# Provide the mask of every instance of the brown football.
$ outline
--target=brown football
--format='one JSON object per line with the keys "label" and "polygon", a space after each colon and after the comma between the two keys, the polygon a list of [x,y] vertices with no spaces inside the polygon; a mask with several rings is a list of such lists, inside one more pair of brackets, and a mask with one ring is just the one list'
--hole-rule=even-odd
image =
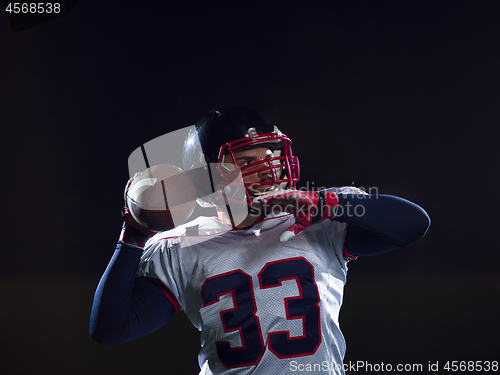
{"label": "brown football", "polygon": [[196,193],[194,185],[188,175],[180,168],[174,165],[164,164],[160,164],[149,168],[139,174],[132,182],[127,191],[126,198],[130,213],[139,224],[152,231],[163,231],[172,229],[184,223],[190,217],[194,210],[196,203]]}

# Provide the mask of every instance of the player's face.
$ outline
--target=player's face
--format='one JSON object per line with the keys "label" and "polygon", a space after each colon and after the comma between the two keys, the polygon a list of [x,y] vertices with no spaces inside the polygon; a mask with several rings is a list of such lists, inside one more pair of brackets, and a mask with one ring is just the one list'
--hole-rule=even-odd
{"label": "player's face", "polygon": [[[273,151],[266,147],[257,147],[237,152],[234,152],[234,155],[238,169],[244,167],[256,162],[265,160],[274,156]],[[269,169],[258,171],[257,170],[261,169],[265,166],[261,163],[244,170],[245,174],[246,174],[255,170],[255,173],[251,173],[243,177],[243,182],[252,190],[262,192],[273,186],[271,185],[259,185],[260,183],[272,180]],[[233,170],[234,168],[232,160],[230,155],[226,155],[224,159],[224,163],[229,169]],[[255,183],[255,187],[251,185]]]}

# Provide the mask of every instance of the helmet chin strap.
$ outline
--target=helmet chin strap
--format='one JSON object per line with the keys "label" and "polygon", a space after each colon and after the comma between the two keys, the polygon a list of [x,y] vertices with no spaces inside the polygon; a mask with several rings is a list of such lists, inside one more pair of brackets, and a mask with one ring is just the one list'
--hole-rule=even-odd
{"label": "helmet chin strap", "polygon": [[[275,193],[280,190],[281,190],[280,186],[277,184],[273,184],[275,185],[269,185],[272,187],[263,191],[253,191],[246,187],[246,189],[252,201],[253,201],[253,199],[268,195]],[[255,215],[260,213],[260,210],[256,209],[252,204],[248,204],[248,210],[249,214],[251,214]]]}
{"label": "helmet chin strap", "polygon": [[251,215],[258,215],[260,212],[260,210],[258,210],[253,206],[249,205],[247,206],[248,208],[248,213]]}

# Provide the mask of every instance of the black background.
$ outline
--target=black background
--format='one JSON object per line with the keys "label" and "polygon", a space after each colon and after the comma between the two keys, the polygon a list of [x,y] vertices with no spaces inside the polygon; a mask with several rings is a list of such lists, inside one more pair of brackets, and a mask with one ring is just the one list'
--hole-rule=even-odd
{"label": "black background", "polygon": [[438,361],[441,369],[447,361],[498,361],[500,250],[497,237],[498,129],[500,122],[500,3],[496,1],[371,1],[167,2],[99,1],[88,0],[53,21],[14,33],[4,10],[0,16],[0,122],[2,126],[2,254],[0,279],[2,332],[1,373],[28,374],[44,369],[53,374],[133,374],[139,371],[163,374],[197,374],[198,334],[182,312],[158,332],[119,347],[102,347],[88,339],[88,321],[94,290],[112,254],[121,226],[122,191],[128,176],[127,157],[136,147],[158,136],[192,124],[208,110],[228,104],[244,104],[260,110],[294,141],[294,153],[300,157],[303,185],[328,186],[355,185],[410,199],[425,208],[433,221],[427,236],[417,244],[393,253],[352,261],[340,320],[347,342],[346,362],[367,361],[373,364],[428,364]]}

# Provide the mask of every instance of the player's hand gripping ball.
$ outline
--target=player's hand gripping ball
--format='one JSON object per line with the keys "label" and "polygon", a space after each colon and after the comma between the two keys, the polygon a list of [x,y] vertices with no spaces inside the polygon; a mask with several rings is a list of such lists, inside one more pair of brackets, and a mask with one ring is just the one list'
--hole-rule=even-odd
{"label": "player's hand gripping ball", "polygon": [[285,242],[299,234],[303,230],[307,228],[311,225],[329,219],[335,218],[335,209],[338,205],[338,198],[333,192],[323,191],[318,192],[294,190],[285,190],[274,194],[255,199],[253,202],[258,207],[266,214],[274,213],[274,214],[283,212],[290,213],[295,216],[295,223],[280,235],[280,241]]}
{"label": "player's hand gripping ball", "polygon": [[126,203],[128,210],[136,222],[148,230],[158,232],[172,229],[182,224],[190,217],[194,210],[196,203],[196,191],[193,183],[187,174],[180,168],[174,165],[164,164],[160,164],[147,169],[134,177],[125,192]]}

